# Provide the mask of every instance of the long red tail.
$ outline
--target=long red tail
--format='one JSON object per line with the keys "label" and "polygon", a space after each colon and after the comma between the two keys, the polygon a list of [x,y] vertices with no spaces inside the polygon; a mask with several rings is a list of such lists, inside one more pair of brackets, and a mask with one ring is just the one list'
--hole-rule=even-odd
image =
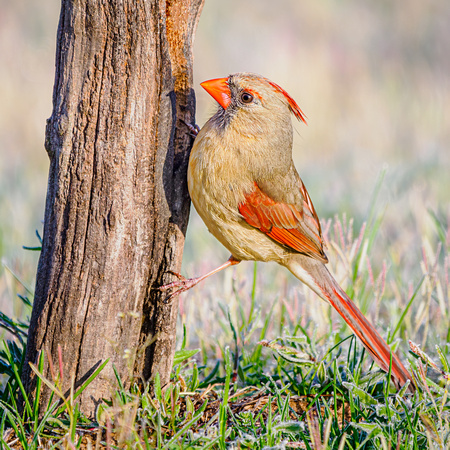
{"label": "long red tail", "polygon": [[412,393],[415,389],[413,384],[411,375],[394,352],[392,352],[388,345],[335,280],[324,265],[317,261],[313,261],[308,257],[306,264],[298,263],[298,261],[289,264],[288,268],[294,275],[311,288],[321,297],[330,303],[349,325],[362,342],[374,360],[384,371],[388,372],[392,354],[392,361],[391,372],[393,380],[398,388],[404,385],[407,380],[411,380],[409,388]]}

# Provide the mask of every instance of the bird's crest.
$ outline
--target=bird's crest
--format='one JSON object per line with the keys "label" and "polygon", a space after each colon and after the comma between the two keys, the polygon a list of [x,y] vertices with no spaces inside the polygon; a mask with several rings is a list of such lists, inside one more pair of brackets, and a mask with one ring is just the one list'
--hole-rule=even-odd
{"label": "bird's crest", "polygon": [[306,124],[307,124],[305,115],[295,101],[285,90],[275,83],[269,80],[267,80],[268,84],[273,87],[276,91],[280,93],[284,96],[288,103],[290,111],[294,114],[297,119],[302,121]]}

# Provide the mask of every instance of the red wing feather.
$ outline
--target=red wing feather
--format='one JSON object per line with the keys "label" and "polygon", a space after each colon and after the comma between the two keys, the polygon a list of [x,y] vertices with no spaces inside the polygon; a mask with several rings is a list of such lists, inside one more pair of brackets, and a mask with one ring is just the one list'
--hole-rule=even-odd
{"label": "red wing feather", "polygon": [[304,201],[301,210],[293,205],[279,202],[276,202],[263,192],[256,183],[253,191],[245,197],[245,201],[239,205],[239,211],[249,225],[259,229],[264,233],[276,241],[290,248],[295,251],[308,255],[323,262],[327,262],[327,258],[323,250],[323,243],[321,232],[320,224],[313,206],[308,194],[300,180],[300,188]]}

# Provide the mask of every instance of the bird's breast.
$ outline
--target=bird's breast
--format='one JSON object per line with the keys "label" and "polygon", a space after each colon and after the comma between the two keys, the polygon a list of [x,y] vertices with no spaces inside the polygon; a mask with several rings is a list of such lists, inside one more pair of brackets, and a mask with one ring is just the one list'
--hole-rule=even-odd
{"label": "bird's breast", "polygon": [[285,255],[285,251],[259,230],[247,224],[239,212],[239,204],[245,200],[245,196],[254,189],[254,180],[251,166],[246,160],[245,155],[240,149],[227,139],[206,130],[202,129],[196,139],[191,152],[188,170],[188,187],[192,201],[198,213],[210,231],[232,254],[236,258],[242,260],[281,260]]}
{"label": "bird's breast", "polygon": [[244,199],[246,193],[252,189],[253,184],[251,175],[239,150],[231,147],[226,141],[217,136],[207,134],[202,136],[201,131],[194,144],[190,157],[188,172],[188,187],[193,202],[196,208],[208,211],[214,209],[215,214],[237,219],[239,215],[238,206]]}

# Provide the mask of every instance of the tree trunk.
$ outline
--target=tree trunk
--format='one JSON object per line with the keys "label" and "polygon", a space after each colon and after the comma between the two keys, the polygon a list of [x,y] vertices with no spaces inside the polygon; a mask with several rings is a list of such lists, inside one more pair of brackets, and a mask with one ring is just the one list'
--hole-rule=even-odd
{"label": "tree trunk", "polygon": [[[171,280],[168,270],[179,271],[190,204],[186,180],[188,158],[193,139],[185,123],[194,123],[195,99],[192,83],[192,50],[193,38],[204,0],[63,0],[57,37],[56,72],[53,99],[53,113],[47,123],[45,145],[50,158],[50,165],[42,251],[38,267],[35,297],[30,326],[26,362],[23,379],[31,395],[36,384],[27,362],[35,362],[40,350],[47,350],[57,362],[57,346],[61,345],[64,371],[63,389],[69,389],[72,376],[77,387],[106,359],[111,361],[81,396],[79,405],[84,413],[92,414],[101,397],[108,397],[115,385],[113,365],[126,383],[138,378],[147,381],[159,372],[162,383],[168,383],[173,360],[178,305],[177,300],[166,305],[156,287]],[[40,400],[43,406],[48,399],[48,389]],[[43,373],[50,379],[47,362]]]}

